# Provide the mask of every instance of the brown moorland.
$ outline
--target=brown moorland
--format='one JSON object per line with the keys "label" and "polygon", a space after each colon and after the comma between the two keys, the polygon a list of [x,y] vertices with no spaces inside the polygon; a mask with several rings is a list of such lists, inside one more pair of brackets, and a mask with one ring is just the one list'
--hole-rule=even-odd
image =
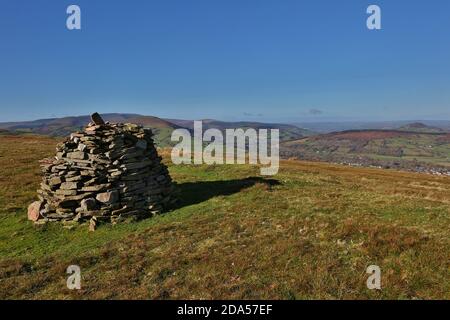
{"label": "brown moorland", "polygon": [[[26,220],[26,207],[34,198],[40,179],[38,160],[54,154],[56,139],[39,136],[7,136],[0,136],[0,299],[164,299],[186,298],[237,299],[271,298],[284,299],[450,299],[450,178],[388,170],[355,168],[314,162],[282,161],[279,175],[269,178],[258,177],[259,168],[247,165],[223,166],[174,166],[169,163],[167,152],[163,152],[172,176],[177,183],[181,201],[174,210],[163,215],[137,222],[101,226],[94,232],[89,233],[85,225],[68,230],[57,224],[37,226]],[[373,264],[379,265],[382,271],[382,290],[371,291],[366,288],[366,267]],[[80,265],[82,273],[82,289],[73,291],[66,289],[66,268],[73,264]]]}

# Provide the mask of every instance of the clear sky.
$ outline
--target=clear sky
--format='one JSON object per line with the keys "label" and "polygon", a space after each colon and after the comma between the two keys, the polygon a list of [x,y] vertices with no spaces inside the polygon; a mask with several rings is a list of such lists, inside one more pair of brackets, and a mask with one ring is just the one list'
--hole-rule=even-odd
{"label": "clear sky", "polygon": [[[174,118],[216,118],[226,120],[295,121],[450,119],[450,0],[374,0],[370,1],[360,0],[149,0],[143,1],[101,0],[0,0],[0,121],[26,120],[103,112],[137,113]],[[366,10],[369,4],[378,4],[382,10],[382,31],[369,31],[366,26]],[[74,3],[81,7],[82,31],[69,31],[66,27],[66,7]]]}

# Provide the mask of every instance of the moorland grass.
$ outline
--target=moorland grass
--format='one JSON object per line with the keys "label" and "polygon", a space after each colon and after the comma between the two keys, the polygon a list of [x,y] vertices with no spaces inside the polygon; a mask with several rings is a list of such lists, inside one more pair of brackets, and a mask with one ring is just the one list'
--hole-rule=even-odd
{"label": "moorland grass", "polygon": [[[5,299],[174,299],[178,298],[221,299],[423,299],[450,298],[450,178],[377,169],[354,168],[315,162],[282,161],[279,175],[268,178],[259,178],[259,168],[245,165],[219,166],[169,165],[167,154],[163,152],[171,174],[177,184],[180,201],[172,211],[151,219],[115,225],[101,225],[96,232],[89,232],[85,224],[68,231],[59,224],[35,226],[26,219],[26,207],[33,200],[40,181],[39,159],[53,155],[56,139],[38,136],[6,136],[0,136],[0,298]],[[382,291],[372,291],[366,288],[366,267],[372,264],[380,265],[382,272]],[[80,265],[82,272],[82,290],[69,291],[66,287],[66,267],[73,264]]]}

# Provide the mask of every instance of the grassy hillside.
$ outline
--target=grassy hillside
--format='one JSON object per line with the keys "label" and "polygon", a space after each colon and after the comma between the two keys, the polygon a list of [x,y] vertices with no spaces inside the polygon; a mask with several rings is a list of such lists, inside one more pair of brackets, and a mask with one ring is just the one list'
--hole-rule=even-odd
{"label": "grassy hillside", "polygon": [[365,165],[397,166],[407,168],[427,164],[434,166],[450,167],[450,143],[449,134],[442,133],[417,132],[394,130],[352,130],[315,136],[288,142],[282,145],[282,153],[288,157],[299,157],[303,159],[336,162],[356,162]]}
{"label": "grassy hillside", "polygon": [[[329,299],[358,298],[392,299],[403,298],[450,298],[450,178],[375,169],[364,169],[309,162],[283,161],[279,174],[269,179],[260,179],[258,168],[247,166],[169,166],[181,199],[177,208],[163,215],[143,221],[113,226],[103,225],[95,233],[89,233],[85,224],[69,231],[58,224],[35,226],[26,220],[26,207],[34,199],[40,178],[38,160],[53,154],[56,140],[52,138],[29,136],[0,136],[0,298],[70,298],[92,299],[101,298],[119,299],[223,298]],[[82,291],[66,290],[66,267],[72,264],[80,265],[82,272]],[[382,271],[382,291],[371,291],[366,288],[366,266],[378,264]]]}

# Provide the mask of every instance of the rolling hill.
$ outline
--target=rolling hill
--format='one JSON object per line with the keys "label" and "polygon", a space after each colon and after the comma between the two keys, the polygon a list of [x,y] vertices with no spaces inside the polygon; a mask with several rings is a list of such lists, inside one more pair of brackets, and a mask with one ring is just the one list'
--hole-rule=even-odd
{"label": "rolling hill", "polygon": [[[227,129],[233,129],[240,128],[244,129],[252,128],[257,130],[260,129],[280,129],[280,140],[285,141],[297,139],[315,134],[312,131],[288,124],[270,123],[250,122],[246,121],[234,122],[228,122],[209,119],[203,119],[202,121],[204,130],[214,128],[224,131]],[[187,120],[166,119],[170,122],[186,128],[193,129],[193,121]]]}
{"label": "rolling hill", "polygon": [[420,122],[414,122],[416,123],[411,123],[400,127],[398,130],[403,131],[411,132],[426,133],[442,133],[446,132],[446,131],[438,127],[430,126]]}
{"label": "rolling hill", "polygon": [[[19,122],[0,123],[0,129],[5,129],[13,132],[24,133],[32,133],[53,136],[66,136],[73,132],[78,130],[90,122],[90,116],[78,116],[74,117],[43,119],[33,121]],[[162,147],[171,145],[170,136],[173,130],[177,128],[185,128],[189,130],[193,129],[193,120],[167,119],[162,119],[157,117],[134,114],[125,114],[113,113],[111,114],[101,114],[105,121],[116,122],[128,122],[138,124],[152,129],[155,135],[155,140],[158,145]],[[312,134],[311,131],[297,127],[293,125],[268,123],[248,122],[226,122],[214,120],[202,120],[204,129],[215,128],[221,130],[238,128],[271,129],[280,129],[280,140],[283,141],[298,139]]]}
{"label": "rolling hill", "polygon": [[375,121],[371,122],[357,121],[325,122],[305,122],[293,123],[294,125],[320,133],[328,133],[341,131],[358,130],[399,130],[410,127],[407,131],[416,131],[417,124],[431,128],[437,128],[446,132],[450,132],[450,120],[420,120],[408,121],[402,120],[404,121]]}
{"label": "rolling hill", "polygon": [[[450,165],[450,134],[441,128],[420,122],[404,123],[395,129],[371,129],[351,130],[321,134],[319,135],[309,130],[287,124],[248,122],[228,122],[209,119],[203,119],[203,130],[214,128],[221,130],[238,128],[271,129],[280,129],[280,155],[285,158],[292,158],[367,166],[425,171],[436,170],[444,173]],[[24,122],[0,123],[0,130],[7,130],[12,133],[32,133],[53,136],[66,136],[86,125],[90,120],[89,116],[46,119]],[[113,113],[102,115],[106,121],[115,122],[129,122],[139,124],[152,129],[155,135],[154,139],[158,146],[163,147],[174,145],[170,140],[171,132],[177,128],[185,128],[193,131],[193,120],[163,119],[157,117],[134,114],[125,114]]]}
{"label": "rolling hill", "polygon": [[431,169],[448,171],[450,167],[450,145],[449,134],[444,132],[418,132],[398,130],[352,130],[319,135],[282,143],[282,156],[309,160],[316,160],[339,163],[348,163],[366,166],[377,166],[387,168],[400,168],[418,171],[427,171]]}

